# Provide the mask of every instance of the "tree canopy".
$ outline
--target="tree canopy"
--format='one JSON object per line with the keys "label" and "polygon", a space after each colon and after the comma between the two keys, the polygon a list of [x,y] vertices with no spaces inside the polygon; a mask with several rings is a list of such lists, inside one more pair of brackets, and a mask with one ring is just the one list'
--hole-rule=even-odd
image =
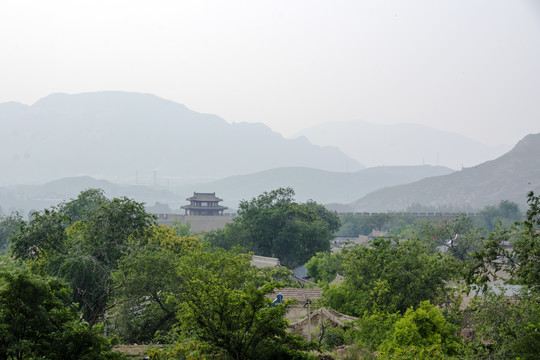
{"label": "tree canopy", "polygon": [[137,343],[152,341],[157,332],[169,332],[176,322],[176,307],[174,303],[168,301],[169,297],[177,295],[181,292],[181,280],[176,271],[184,256],[188,256],[193,251],[200,250],[202,246],[196,237],[178,236],[173,229],[162,225],[150,227],[134,241],[137,245],[127,251],[126,255],[119,260],[117,269],[113,272],[114,288],[118,289],[115,294],[118,305],[114,310],[114,323],[119,335],[126,341]]}
{"label": "tree canopy", "polygon": [[17,360],[42,358],[53,359],[109,359],[122,358],[120,354],[111,352],[108,340],[102,336],[100,328],[90,329],[87,323],[80,321],[76,308],[71,302],[70,289],[65,283],[57,279],[49,277],[42,277],[32,274],[28,270],[19,268],[8,269],[0,264],[0,358]]}
{"label": "tree canopy", "polygon": [[342,268],[345,279],[336,285],[329,286],[324,295],[325,304],[339,311],[357,316],[361,315],[366,311],[370,312],[381,310],[391,313],[397,311],[403,313],[410,307],[415,305],[422,301],[429,300],[444,296],[447,290],[445,281],[451,279],[455,268],[454,260],[450,257],[439,254],[430,254],[420,241],[414,239],[402,241],[392,239],[383,238],[373,240],[370,244],[354,247],[345,254]]}
{"label": "tree canopy", "polygon": [[264,295],[273,292],[278,283],[268,282],[257,268],[250,265],[251,256],[247,254],[239,254],[232,251],[217,250],[217,251],[199,251],[183,258],[178,267],[178,276],[181,281],[182,290],[176,297],[179,307],[177,315],[184,332],[206,345],[220,358],[241,359],[261,359],[292,358],[291,354],[296,353],[296,358],[304,358],[297,350],[302,347],[302,342],[296,337],[286,331],[288,323],[285,317],[286,307],[281,305],[271,307],[272,301]]}
{"label": "tree canopy", "polygon": [[335,231],[339,228],[340,223],[336,213],[327,210],[321,205],[311,201],[303,204],[295,202],[293,198],[295,192],[290,188],[280,188],[270,192],[266,192],[251,200],[240,202],[238,216],[222,230],[216,232],[208,236],[212,244],[229,250],[238,244],[257,255],[279,258],[282,265],[292,268],[303,264],[313,256],[316,252],[329,250],[331,240]]}
{"label": "tree canopy", "polygon": [[19,233],[12,238],[13,253],[16,258],[30,261],[30,265],[38,274],[57,276],[67,281],[73,290],[73,300],[80,305],[86,319],[92,326],[105,314],[112,291],[111,273],[115,268],[125,249],[130,246],[129,239],[142,233],[154,223],[154,217],[146,212],[142,204],[126,198],[105,199],[99,191],[86,190],[80,194],[78,198],[60,206],[34,213],[30,222],[22,224]]}
{"label": "tree canopy", "polygon": [[8,251],[10,246],[10,238],[16,235],[20,227],[24,222],[20,213],[14,211],[7,215],[3,215],[0,211],[0,254]]}
{"label": "tree canopy", "polygon": [[484,239],[481,247],[473,253],[472,260],[469,265],[468,282],[485,284],[488,280],[494,280],[500,275],[499,271],[510,272],[510,280],[516,283],[527,286],[532,291],[540,291],[540,197],[530,192],[527,199],[529,206],[524,221],[515,223],[510,227],[499,226]]}
{"label": "tree canopy", "polygon": [[[126,198],[107,199],[100,189],[84,190],[77,198],[33,214],[27,222],[16,214],[0,218],[0,252],[10,242],[9,254],[0,254],[0,359],[104,359],[122,357],[110,351],[111,338],[130,343],[160,342],[148,355],[153,359],[306,359],[314,357],[306,351],[316,346],[288,333],[287,306],[273,306],[269,293],[291,281],[287,267],[260,269],[249,264],[253,254],[278,257],[289,268],[303,263],[324,292],[319,304],[359,318],[341,328],[331,329],[328,322],[320,322],[319,349],[330,350],[338,344],[354,344],[365,358],[373,358],[375,350],[380,359],[427,359],[513,357],[536,359],[539,349],[539,278],[540,198],[532,193],[528,196],[529,208],[525,219],[511,224],[503,220],[493,229],[474,229],[477,219],[463,215],[432,220],[381,216],[362,220],[371,228],[377,220],[393,235],[359,245],[348,245],[337,252],[329,252],[330,240],[340,223],[338,216],[313,201],[296,203],[292,189],[281,188],[241,203],[238,217],[223,229],[196,238],[188,225],[158,226],[142,204]],[[465,311],[460,304],[460,294],[466,287],[463,281],[463,268],[470,286],[486,283],[486,293],[479,292]],[[493,279],[502,276],[508,284],[522,286],[510,298],[493,292]],[[496,210],[507,219],[517,214],[513,203],[502,202]],[[465,327],[474,335],[462,340],[457,332]],[[329,285],[337,273],[344,277],[339,283]],[[102,336],[105,330],[111,337]]]}
{"label": "tree canopy", "polygon": [[402,359],[406,358],[423,359],[443,359],[448,355],[459,355],[463,347],[461,339],[457,335],[457,327],[446,320],[440,310],[435,307],[428,301],[422,301],[416,309],[412,307],[407,310],[403,317],[396,321],[392,334],[380,347],[380,354],[382,359]]}

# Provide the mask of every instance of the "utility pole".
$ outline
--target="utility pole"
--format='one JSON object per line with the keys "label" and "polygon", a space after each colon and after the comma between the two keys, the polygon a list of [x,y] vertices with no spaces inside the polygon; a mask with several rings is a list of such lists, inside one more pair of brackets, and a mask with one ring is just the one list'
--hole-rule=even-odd
{"label": "utility pole", "polygon": [[311,299],[307,299],[306,301],[307,309],[307,314],[308,324],[307,328],[308,332],[308,337],[307,339],[309,343],[311,340],[311,314],[310,309]]}

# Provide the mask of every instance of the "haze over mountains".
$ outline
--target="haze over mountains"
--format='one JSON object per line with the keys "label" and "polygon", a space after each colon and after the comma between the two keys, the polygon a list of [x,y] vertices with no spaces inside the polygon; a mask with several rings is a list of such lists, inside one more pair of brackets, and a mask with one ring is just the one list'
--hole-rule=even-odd
{"label": "haze over mountains", "polygon": [[[73,95],[53,94],[29,106],[13,102],[0,104],[0,208],[42,209],[76,196],[81,190],[92,187],[102,187],[108,196],[128,196],[151,205],[157,201],[170,204],[172,209],[178,209],[193,192],[216,192],[228,207],[235,208],[240,200],[249,199],[265,191],[285,186],[294,187],[299,201],[311,199],[321,203],[333,203],[337,209],[348,211],[401,211],[414,204],[478,209],[507,199],[524,206],[526,191],[539,189],[540,169],[540,135],[528,135],[510,152],[492,161],[506,146],[489,147],[461,136],[413,124],[380,126],[366,123],[331,123],[308,129],[301,133],[318,145],[314,145],[305,137],[287,139],[262,124],[231,124],[215,115],[197,113],[180,104],[147,94],[119,92],[98,92]],[[467,164],[476,164],[457,172],[453,170]],[[372,166],[364,170],[361,163]],[[373,166],[386,163],[394,166]],[[417,166],[395,166],[401,164]]]}
{"label": "haze over mountains", "polygon": [[414,124],[379,125],[361,121],[353,122],[338,122],[326,123],[303,130],[295,135],[307,137],[312,143],[323,146],[333,144],[339,144],[339,148],[368,167],[383,166],[439,165],[458,170],[464,167],[470,167],[498,157],[511,149],[512,145],[500,145],[493,147],[474,141],[462,135],[438,130],[424,125]]}
{"label": "haze over mountains", "polygon": [[32,209],[41,209],[56,205],[71,198],[75,198],[82,190],[90,188],[103,188],[107,197],[117,197],[128,196],[153,208],[156,202],[168,206],[159,206],[153,210],[160,212],[168,212],[183,213],[179,206],[186,205],[186,199],[195,192],[214,192],[225,201],[221,204],[229,207],[234,212],[241,200],[248,200],[266,191],[270,191],[280,187],[292,187],[296,193],[295,200],[303,202],[311,199],[320,203],[339,202],[350,202],[370,192],[382,187],[408,183],[426,177],[452,173],[454,171],[445,167],[418,166],[416,167],[379,167],[364,169],[354,173],[331,172],[309,168],[279,168],[247,175],[234,176],[211,182],[165,188],[136,185],[122,185],[85,176],[64,178],[41,185],[23,185],[0,187],[0,205],[5,212],[11,209],[20,209],[26,212]]}
{"label": "haze over mountains", "polygon": [[262,124],[230,124],[217,116],[194,112],[182,105],[147,94],[116,92],[99,92],[74,95],[54,94],[40,100],[31,106],[14,103],[0,103],[0,160],[3,170],[0,176],[0,183],[40,183],[64,177],[87,175],[94,177],[133,183],[139,182],[156,183],[158,179],[181,183],[217,179],[227,176],[250,173],[285,166],[306,166],[331,171],[338,171],[347,168],[355,172],[363,167],[357,161],[347,156],[339,148],[315,146],[304,138],[289,140]]}
{"label": "haze over mountains", "polygon": [[[341,172],[331,172],[310,168],[279,168],[247,175],[234,176],[208,183],[196,185],[198,190],[205,192],[216,192],[233,207],[242,199],[250,199],[265,191],[269,191],[281,187],[292,187],[295,191],[295,199],[304,202],[311,199],[323,204],[337,202],[347,203],[357,199],[371,192],[384,187],[410,183],[428,177],[450,174],[455,171],[448,168],[431,166],[398,166],[394,167],[373,167],[349,173]],[[188,185],[176,191],[184,193],[190,190]]]}
{"label": "haze over mountains", "polygon": [[380,189],[371,193],[349,205],[346,209],[350,211],[401,211],[414,204],[437,207],[442,206],[450,206],[460,209],[468,208],[480,209],[488,205],[496,205],[502,200],[510,200],[520,205],[522,209],[526,209],[526,196],[529,191],[540,192],[540,134],[528,134],[509,152],[494,160],[447,175],[427,178],[413,183]]}

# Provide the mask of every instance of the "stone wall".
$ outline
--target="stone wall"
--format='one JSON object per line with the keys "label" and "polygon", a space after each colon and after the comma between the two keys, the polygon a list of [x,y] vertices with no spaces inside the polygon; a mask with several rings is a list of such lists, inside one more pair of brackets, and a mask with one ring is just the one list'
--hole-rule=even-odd
{"label": "stone wall", "polygon": [[188,221],[191,226],[191,231],[195,233],[203,231],[205,232],[218,229],[224,228],[226,224],[231,222],[236,217],[231,215],[215,216],[202,216],[171,214],[155,214],[158,218],[158,224],[162,225],[172,226],[175,221],[179,222],[185,225]]}

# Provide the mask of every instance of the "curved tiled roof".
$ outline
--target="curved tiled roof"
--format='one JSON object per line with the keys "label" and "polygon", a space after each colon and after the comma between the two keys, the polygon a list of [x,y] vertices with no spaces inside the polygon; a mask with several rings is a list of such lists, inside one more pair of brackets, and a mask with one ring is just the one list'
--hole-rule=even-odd
{"label": "curved tiled roof", "polygon": [[188,201],[210,201],[208,202],[216,201],[218,202],[223,200],[215,196],[215,192],[211,193],[200,193],[194,192],[194,194],[192,197],[185,199]]}

